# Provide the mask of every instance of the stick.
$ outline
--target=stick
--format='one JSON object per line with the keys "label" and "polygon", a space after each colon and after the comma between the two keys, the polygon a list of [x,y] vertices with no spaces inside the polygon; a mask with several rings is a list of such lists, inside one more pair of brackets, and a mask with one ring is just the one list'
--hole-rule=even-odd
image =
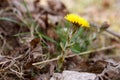
{"label": "stick", "polygon": [[[117,37],[120,38],[120,34],[118,34],[110,30],[106,29],[105,31],[108,33],[112,34],[112,35]],[[100,25],[90,22],[90,25],[97,28],[100,28]]]}
{"label": "stick", "polygon": [[106,30],[106,32],[107,32],[119,38],[120,38],[120,34],[118,34],[110,30]]}
{"label": "stick", "polygon": [[[113,46],[104,47],[94,50],[87,51],[76,54],[71,55],[67,56],[64,57],[67,58],[68,58],[81,55],[89,54],[95,52],[101,51],[114,48],[118,45],[111,45]],[[59,59],[59,57],[52,59],[40,62],[33,63],[32,65],[36,66],[34,65],[40,65],[41,64],[50,62],[55,61]]]}

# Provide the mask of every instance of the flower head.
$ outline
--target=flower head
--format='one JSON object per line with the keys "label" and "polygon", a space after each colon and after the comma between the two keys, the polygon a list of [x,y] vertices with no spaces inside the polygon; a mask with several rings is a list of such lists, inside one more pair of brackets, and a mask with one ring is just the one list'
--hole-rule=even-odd
{"label": "flower head", "polygon": [[74,24],[76,24],[82,27],[88,27],[86,28],[90,27],[89,22],[83,18],[77,15],[73,14],[69,14],[64,17],[64,18],[70,22]]}

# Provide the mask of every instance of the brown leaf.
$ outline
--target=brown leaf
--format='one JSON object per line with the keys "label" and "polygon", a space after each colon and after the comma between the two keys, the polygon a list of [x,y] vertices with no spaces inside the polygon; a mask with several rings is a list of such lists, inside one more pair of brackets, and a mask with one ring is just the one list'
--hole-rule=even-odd
{"label": "brown leaf", "polygon": [[0,9],[2,9],[8,6],[9,5],[8,0],[0,0]]}
{"label": "brown leaf", "polygon": [[40,44],[40,38],[37,38],[33,39],[30,43],[31,47],[34,48],[36,47],[39,42]]}
{"label": "brown leaf", "polygon": [[110,1],[108,0],[103,0],[103,7],[105,8],[109,8],[110,6]]}
{"label": "brown leaf", "polygon": [[59,0],[48,0],[48,6],[55,12],[59,14],[65,14],[67,11],[65,5]]}

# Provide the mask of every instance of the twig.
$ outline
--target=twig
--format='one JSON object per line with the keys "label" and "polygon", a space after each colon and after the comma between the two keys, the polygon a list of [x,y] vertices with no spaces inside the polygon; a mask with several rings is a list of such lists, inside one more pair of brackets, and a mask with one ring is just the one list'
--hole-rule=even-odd
{"label": "twig", "polygon": [[5,47],[6,43],[6,41],[2,35],[0,33],[0,37],[3,41],[3,44],[0,50],[0,53],[1,55]]}
{"label": "twig", "polygon": [[[65,56],[65,58],[68,58],[81,55],[89,54],[95,52],[101,51],[114,48],[118,45],[111,45],[113,46],[104,47],[94,50],[93,50],[82,52],[78,54],[76,54]],[[52,59],[40,62],[33,63],[32,65],[36,66],[34,65],[40,65],[41,64],[50,62],[55,61],[59,59],[59,57]]]}
{"label": "twig", "polygon": [[107,32],[119,38],[120,38],[120,34],[118,34],[110,30],[106,30],[106,32]]}
{"label": "twig", "polygon": [[[105,31],[108,33],[113,34],[111,35],[118,37],[116,38],[120,38],[120,34],[118,34],[110,30],[106,29]],[[97,28],[100,28],[100,25],[90,22],[90,25]]]}
{"label": "twig", "polygon": [[17,73],[15,74],[20,78],[24,79],[23,74],[25,73],[19,72],[11,68],[10,69],[13,73]]}

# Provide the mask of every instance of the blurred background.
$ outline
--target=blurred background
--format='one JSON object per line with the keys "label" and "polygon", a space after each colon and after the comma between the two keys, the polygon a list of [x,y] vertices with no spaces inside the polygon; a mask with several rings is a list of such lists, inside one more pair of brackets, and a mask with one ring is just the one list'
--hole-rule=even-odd
{"label": "blurred background", "polygon": [[[81,15],[88,19],[88,20],[92,22],[92,21],[97,23],[100,24],[104,22],[105,21],[109,22],[111,26],[112,27],[108,28],[114,31],[119,34],[118,32],[120,32],[120,17],[119,19],[120,15],[120,0],[98,0],[100,1],[96,0],[57,0],[58,2],[61,1],[64,3],[68,10],[69,11],[72,13],[76,13]],[[47,0],[41,0],[40,4],[45,5],[47,5]],[[25,0],[29,2],[30,1],[35,1],[33,0]]]}
{"label": "blurred background", "polygon": [[62,0],[62,2],[66,5],[70,12],[76,13],[81,15],[85,17],[91,21],[95,22],[99,24],[104,23],[102,22],[106,21],[110,23],[110,27],[109,29],[114,31],[115,32],[120,35],[120,17],[119,19],[120,15],[120,0]]}

